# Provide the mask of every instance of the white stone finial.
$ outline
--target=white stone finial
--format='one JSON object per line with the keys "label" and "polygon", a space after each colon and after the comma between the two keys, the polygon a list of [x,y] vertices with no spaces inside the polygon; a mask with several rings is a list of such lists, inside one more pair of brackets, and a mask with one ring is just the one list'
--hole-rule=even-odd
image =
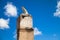
{"label": "white stone finial", "polygon": [[24,14],[28,14],[28,12],[23,6],[22,9]]}

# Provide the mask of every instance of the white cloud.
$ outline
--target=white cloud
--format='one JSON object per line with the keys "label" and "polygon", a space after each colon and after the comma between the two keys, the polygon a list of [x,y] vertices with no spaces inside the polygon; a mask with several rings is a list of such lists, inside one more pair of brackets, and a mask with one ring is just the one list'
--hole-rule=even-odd
{"label": "white cloud", "polygon": [[39,29],[35,27],[34,30],[34,35],[42,35],[42,32],[38,30]]}
{"label": "white cloud", "polygon": [[8,23],[9,25],[9,19],[6,20],[2,18],[0,18],[0,29],[10,28],[9,27]]}
{"label": "white cloud", "polygon": [[15,6],[11,3],[7,3],[7,5],[5,5],[4,9],[6,10],[5,13],[5,15],[10,16],[8,17],[13,16],[13,17],[17,16],[17,10],[16,6]]}
{"label": "white cloud", "polygon": [[58,1],[57,4],[57,8],[55,14],[54,12],[54,16],[59,17],[60,17],[60,1]]}
{"label": "white cloud", "polygon": [[[34,33],[35,37],[37,35],[42,35],[42,32],[38,30],[39,29],[35,27],[34,29]],[[17,34],[16,30],[15,30],[13,38],[16,39],[17,39]]]}

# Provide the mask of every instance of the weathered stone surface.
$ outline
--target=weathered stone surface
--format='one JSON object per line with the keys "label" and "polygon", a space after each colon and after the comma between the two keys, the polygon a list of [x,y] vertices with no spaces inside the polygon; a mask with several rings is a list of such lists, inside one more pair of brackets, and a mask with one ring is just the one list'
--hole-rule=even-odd
{"label": "weathered stone surface", "polygon": [[27,14],[29,12],[25,12],[26,10],[24,7],[23,10],[25,10],[24,13],[26,14],[21,14],[18,19],[17,22],[17,40],[34,40],[34,31],[32,27],[33,25],[32,19],[31,15]]}

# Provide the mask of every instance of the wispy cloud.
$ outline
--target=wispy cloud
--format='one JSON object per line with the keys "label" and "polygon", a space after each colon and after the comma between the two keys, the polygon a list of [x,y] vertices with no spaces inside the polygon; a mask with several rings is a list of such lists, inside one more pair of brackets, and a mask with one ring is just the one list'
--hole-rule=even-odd
{"label": "wispy cloud", "polygon": [[55,37],[58,35],[54,34],[52,35]]}
{"label": "wispy cloud", "polygon": [[13,38],[17,40],[17,31],[15,30],[16,31],[12,34],[14,34],[13,37]]}
{"label": "wispy cloud", "polygon": [[42,32],[38,30],[39,29],[35,27],[34,30],[34,35],[42,35]]}
{"label": "wispy cloud", "polygon": [[9,16],[10,18],[10,16],[15,17],[17,16],[17,10],[16,6],[15,6],[10,2],[8,2],[7,5],[5,5],[4,9],[6,10],[5,13],[5,15]]}
{"label": "wispy cloud", "polygon": [[10,28],[9,27],[8,23],[9,25],[9,19],[6,20],[2,18],[0,18],[0,29]]}
{"label": "wispy cloud", "polygon": [[59,17],[60,17],[60,1],[58,1],[57,4],[56,8],[57,7],[55,14],[54,12],[54,16]]}
{"label": "wispy cloud", "polygon": [[16,33],[13,37],[13,38],[17,39],[17,35]]}

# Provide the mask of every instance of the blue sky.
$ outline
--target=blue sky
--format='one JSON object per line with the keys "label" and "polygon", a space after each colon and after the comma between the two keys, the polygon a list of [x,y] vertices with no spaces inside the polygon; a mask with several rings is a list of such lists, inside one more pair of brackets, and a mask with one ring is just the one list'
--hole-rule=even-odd
{"label": "blue sky", "polygon": [[[22,11],[21,7],[23,6],[28,10],[29,14],[31,14],[33,18],[33,27],[35,31],[34,32],[34,40],[60,40],[60,1],[58,0],[0,0],[0,40],[16,40],[16,29],[17,25],[16,27],[17,23],[16,24],[18,16],[22,13]],[[36,30],[37,32],[38,33],[35,32]]]}

